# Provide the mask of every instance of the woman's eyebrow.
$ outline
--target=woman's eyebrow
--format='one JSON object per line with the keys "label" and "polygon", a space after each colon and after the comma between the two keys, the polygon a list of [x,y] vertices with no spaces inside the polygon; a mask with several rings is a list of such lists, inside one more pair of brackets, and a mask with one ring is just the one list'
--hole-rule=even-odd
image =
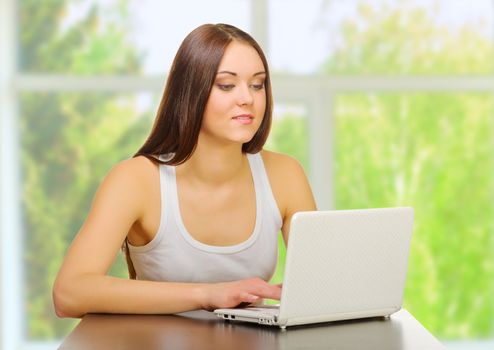
{"label": "woman's eyebrow", "polygon": [[[221,71],[217,73],[217,75],[222,74],[228,74],[233,76],[237,76],[237,73],[229,71]],[[261,72],[254,73],[253,76],[256,76],[266,74],[266,72],[264,71],[259,71]]]}

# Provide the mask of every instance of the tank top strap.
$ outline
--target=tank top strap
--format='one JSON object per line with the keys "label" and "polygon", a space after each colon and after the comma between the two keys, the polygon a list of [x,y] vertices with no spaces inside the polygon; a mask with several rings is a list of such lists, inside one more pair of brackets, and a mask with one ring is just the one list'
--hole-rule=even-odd
{"label": "tank top strap", "polygon": [[254,184],[256,187],[256,194],[261,197],[261,201],[265,207],[266,210],[270,210],[272,214],[275,219],[276,224],[281,226],[282,222],[281,215],[274,196],[264,164],[261,153],[260,152],[253,154],[246,153],[251,167]]}
{"label": "tank top strap", "polygon": [[[173,203],[175,202],[176,198],[177,189],[175,177],[175,166],[160,164],[160,184],[161,206],[162,204],[161,212],[165,211],[168,212],[173,211]],[[166,160],[166,157],[160,157],[161,160]],[[167,208],[163,208],[164,205]]]}
{"label": "tank top strap", "polygon": [[[176,189],[175,174],[175,167],[170,165],[160,164],[159,168],[160,176],[160,187],[161,209],[161,226],[165,227],[169,226],[168,222],[172,216],[173,208],[172,204],[175,200]],[[159,159],[164,161],[170,158],[166,155],[161,155]]]}

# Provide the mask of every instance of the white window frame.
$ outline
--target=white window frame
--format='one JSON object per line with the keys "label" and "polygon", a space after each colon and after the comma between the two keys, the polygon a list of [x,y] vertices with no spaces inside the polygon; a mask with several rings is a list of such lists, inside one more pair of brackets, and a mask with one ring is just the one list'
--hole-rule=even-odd
{"label": "white window frame", "polygon": [[15,5],[14,0],[0,0],[0,211],[0,342],[0,349],[16,349],[19,340],[22,336],[20,325],[24,322],[20,307],[23,303],[22,284],[22,242],[20,188],[19,143],[17,101],[18,91],[14,85],[16,81],[16,64],[17,60],[16,43]]}
{"label": "white window frame", "polygon": [[[1,211],[0,222],[0,350],[23,349],[44,349],[56,347],[57,343],[39,343],[26,341],[23,330],[25,325],[23,287],[23,239],[20,184],[21,173],[19,131],[18,97],[23,92],[41,91],[64,92],[102,91],[109,92],[162,92],[163,76],[125,77],[73,77],[49,74],[25,74],[17,71],[16,30],[16,0],[0,0],[0,207]],[[273,75],[273,96],[277,103],[300,103],[308,107],[308,114],[310,179],[320,210],[333,208],[333,154],[332,127],[334,120],[334,99],[338,94],[352,92],[404,92],[481,92],[494,94],[494,76],[406,77],[387,77],[379,76],[357,77],[332,76],[326,77],[282,75]],[[267,0],[251,0],[252,18],[252,32],[268,53],[269,50]],[[494,335],[490,340],[475,342],[448,342],[451,349],[492,349],[494,344]]]}

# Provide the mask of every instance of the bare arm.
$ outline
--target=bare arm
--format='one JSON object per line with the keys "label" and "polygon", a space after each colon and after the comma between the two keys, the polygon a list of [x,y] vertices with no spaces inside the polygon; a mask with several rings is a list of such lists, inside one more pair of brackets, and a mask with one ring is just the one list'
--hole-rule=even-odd
{"label": "bare arm", "polygon": [[288,189],[285,210],[283,218],[282,234],[286,245],[288,244],[290,225],[292,217],[296,212],[303,211],[312,211],[317,210],[316,205],[309,182],[301,165],[297,162],[290,165],[291,169],[289,177],[286,177],[287,181],[286,188]]}
{"label": "bare arm", "polygon": [[106,276],[126,236],[133,224],[142,219],[145,210],[146,192],[142,190],[142,182],[148,180],[142,173],[142,160],[132,159],[121,163],[112,170],[105,179],[96,193],[93,204],[86,221],[75,238],[70,247],[54,284],[53,296],[56,313],[62,317],[78,317],[91,312],[116,313],[175,313],[201,308],[210,309],[235,306],[243,302],[253,302],[261,298],[280,299],[280,288],[269,284],[259,279],[253,279],[235,282],[212,284],[198,284],[144,281],[123,279]]}
{"label": "bare arm", "polygon": [[263,156],[267,169],[273,191],[282,216],[283,223],[282,228],[282,233],[286,245],[288,241],[291,217],[297,212],[302,211],[311,211],[316,210],[316,205],[309,182],[301,165],[295,159],[285,155],[267,151],[263,151]]}

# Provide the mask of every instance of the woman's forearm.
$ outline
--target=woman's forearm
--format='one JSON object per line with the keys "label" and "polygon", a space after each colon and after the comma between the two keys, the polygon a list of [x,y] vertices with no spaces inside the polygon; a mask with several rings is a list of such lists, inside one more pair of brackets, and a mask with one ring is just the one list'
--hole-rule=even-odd
{"label": "woman's forearm", "polygon": [[87,313],[119,313],[142,314],[167,314],[183,312],[203,308],[206,284],[179,283],[130,280],[108,276],[86,275],[61,283],[57,280],[53,292],[56,314],[61,317],[81,317]]}

